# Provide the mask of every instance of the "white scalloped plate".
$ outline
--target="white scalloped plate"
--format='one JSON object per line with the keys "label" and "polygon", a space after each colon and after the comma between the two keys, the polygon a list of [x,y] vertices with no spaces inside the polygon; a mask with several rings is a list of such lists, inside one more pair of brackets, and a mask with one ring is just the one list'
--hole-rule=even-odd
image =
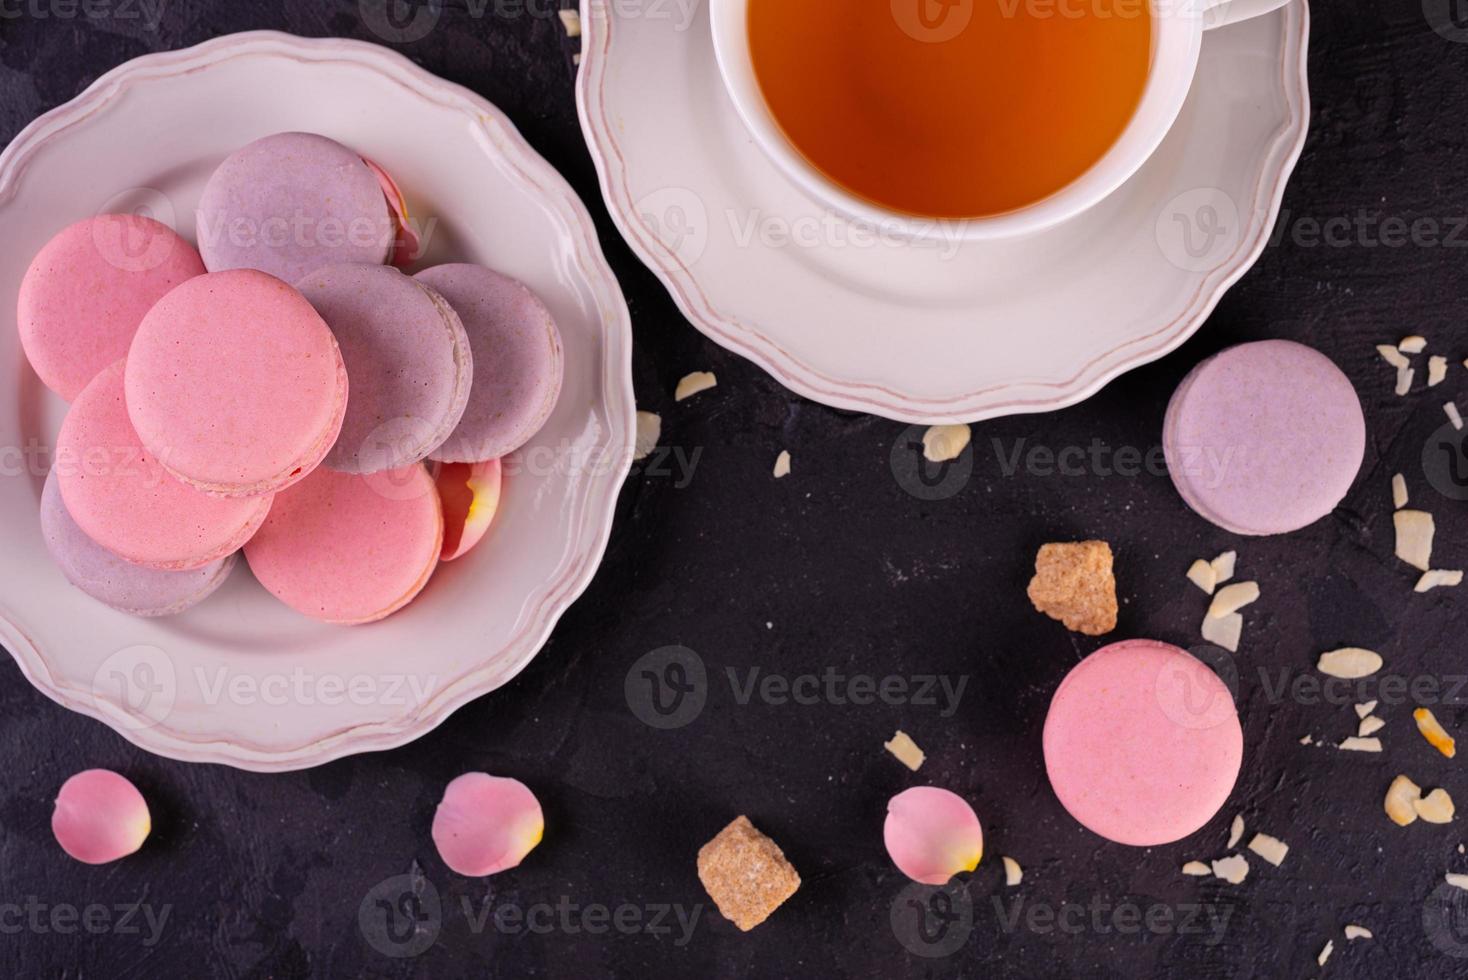
{"label": "white scalloped plate", "polygon": [[[170,757],[272,771],[306,768],[344,755],[398,746],[430,730],[465,702],[505,684],[532,659],[563,612],[589,583],[606,547],[616,498],[630,464],[634,424],[629,313],[584,208],[565,181],[525,143],[503,113],[470,91],[437,79],[395,53],[364,43],[259,32],[223,37],[190,49],[138,58],[107,74],[76,99],[36,120],[0,155],[0,221],[8,237],[0,263],[0,383],[7,395],[0,409],[0,503],[5,543],[0,552],[0,637],[32,683],[59,703],[102,720],[145,749]],[[278,604],[241,567],[221,591],[181,617],[150,621],[115,613],[68,585],[45,555],[36,515],[46,456],[66,407],[38,383],[21,355],[13,314],[19,282],[31,256],[63,225],[94,213],[146,206],[189,236],[202,184],[227,153],[255,138],[286,129],[331,135],[382,164],[402,185],[419,221],[437,220],[424,266],[448,260],[482,262],[527,282],[551,307],[563,335],[567,376],[559,405],[533,443],[508,460],[502,506],[491,533],[471,555],[441,568],[417,602],[382,623],[354,628],[319,625]]]}
{"label": "white scalloped plate", "polygon": [[824,404],[917,423],[966,421],[1060,408],[1084,400],[1121,373],[1165,355],[1186,340],[1263,251],[1306,134],[1309,110],[1305,77],[1309,11],[1301,0],[1271,14],[1208,33],[1189,100],[1165,143],[1131,181],[1097,207],[1052,231],[1006,242],[973,242],[955,248],[876,240],[806,197],[753,145],[721,85],[704,5],[582,2],[583,60],[577,91],[581,119],[611,215],[634,251],[663,282],[689,321],[716,342],[754,361],[793,391]]}

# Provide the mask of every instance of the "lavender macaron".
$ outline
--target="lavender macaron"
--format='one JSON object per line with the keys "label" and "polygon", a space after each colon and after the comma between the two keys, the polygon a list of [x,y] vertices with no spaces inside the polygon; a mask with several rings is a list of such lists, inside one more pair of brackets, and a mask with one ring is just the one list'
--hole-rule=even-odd
{"label": "lavender macaron", "polygon": [[470,342],[458,314],[438,292],[389,266],[345,264],[319,268],[294,284],[331,328],[338,342],[351,387],[340,436],[323,462],[328,468],[351,474],[368,474],[397,469],[423,460],[443,443],[459,424],[469,400],[474,370]]}
{"label": "lavender macaron", "polygon": [[197,235],[200,253],[210,273],[239,268],[258,269],[291,284],[323,265],[342,263],[384,264],[396,238],[395,222],[378,178],[358,154],[330,138],[308,133],[280,133],[254,141],[226,158],[207,182],[197,210]]}
{"label": "lavender macaron", "polygon": [[167,571],[131,564],[96,543],[72,519],[62,499],[55,469],[48,476],[42,493],[40,518],[45,545],[69,582],[95,599],[117,610],[137,616],[156,617],[181,613],[209,596],[225,582],[237,561],[237,552],[199,568],[186,571]]}
{"label": "lavender macaron", "polygon": [[1328,514],[1344,499],[1360,470],[1364,457],[1366,434],[1362,407],[1351,382],[1332,361],[1314,349],[1289,341],[1271,340],[1238,345],[1200,363],[1181,383],[1168,406],[1163,437],[1165,457],[1173,482],[1189,507],[1209,521],[1234,533],[1259,536],[1286,533],[1308,526]]}
{"label": "lavender macaron", "polygon": [[502,457],[527,443],[548,419],[560,393],[564,368],[559,330],[544,303],[526,285],[480,265],[445,264],[422,271],[414,278],[440,293],[458,313],[469,337],[475,368],[474,382],[463,418],[442,446],[429,455],[431,459],[443,462],[475,463]]}

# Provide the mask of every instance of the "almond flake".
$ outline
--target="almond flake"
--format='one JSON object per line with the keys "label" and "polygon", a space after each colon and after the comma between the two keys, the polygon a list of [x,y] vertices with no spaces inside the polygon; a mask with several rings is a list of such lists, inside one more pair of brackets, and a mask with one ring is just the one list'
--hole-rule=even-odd
{"label": "almond flake", "polygon": [[1376,738],[1351,737],[1344,740],[1338,747],[1343,750],[1375,753],[1379,753],[1383,750],[1380,740]]}
{"label": "almond flake", "polygon": [[1358,726],[1358,736],[1365,737],[1372,735],[1384,727],[1385,723],[1381,718],[1373,715],[1369,715],[1361,720]]}
{"label": "almond flake", "polygon": [[775,479],[779,479],[789,475],[791,471],[791,457],[789,451],[781,451],[776,460],[773,470],[773,475]]}
{"label": "almond flake", "polygon": [[1205,616],[1201,629],[1202,639],[1237,654],[1242,634],[1243,618],[1241,614],[1234,613],[1223,617]]}
{"label": "almond flake", "polygon": [[1417,593],[1425,593],[1435,588],[1442,587],[1456,587],[1462,584],[1464,577],[1464,572],[1460,570],[1433,570],[1423,573],[1413,590]]}
{"label": "almond flake", "polygon": [[1208,876],[1214,873],[1212,869],[1205,863],[1198,861],[1189,861],[1181,869],[1182,874],[1190,876]]}
{"label": "almond flake", "polygon": [[1241,838],[1245,829],[1245,825],[1242,815],[1236,815],[1231,822],[1230,834],[1227,845],[1227,849],[1233,849]]}
{"label": "almond flake", "polygon": [[971,427],[965,424],[935,426],[928,428],[923,435],[924,456],[928,462],[939,463],[957,459],[971,442]]}
{"label": "almond flake", "polygon": [[1353,941],[1359,939],[1364,939],[1369,940],[1374,938],[1373,933],[1367,928],[1354,924],[1349,924],[1344,927],[1344,932],[1345,938],[1349,941]]}
{"label": "almond flake", "polygon": [[1446,357],[1434,356],[1429,359],[1428,387],[1435,387],[1446,379],[1448,365]]}
{"label": "almond flake", "polygon": [[1257,583],[1252,581],[1232,584],[1224,587],[1217,592],[1208,612],[1209,618],[1223,618],[1232,614],[1258,600],[1261,592]]}
{"label": "almond flake", "polygon": [[1421,796],[1421,790],[1413,781],[1404,775],[1398,775],[1391,784],[1384,799],[1384,809],[1389,818],[1399,826],[1408,826],[1418,819],[1415,805]]}
{"label": "almond flake", "polygon": [[716,377],[713,373],[700,371],[691,373],[682,378],[678,383],[675,390],[675,401],[682,401],[701,392],[715,387],[717,383]]}
{"label": "almond flake", "polygon": [[1420,732],[1427,741],[1442,754],[1449,758],[1454,758],[1456,753],[1455,740],[1440,724],[1430,709],[1424,708],[1418,708],[1413,712],[1413,717]]}
{"label": "almond flake", "polygon": [[650,412],[638,411],[636,415],[636,430],[634,448],[634,460],[640,461],[650,455],[657,446],[661,435],[661,420],[659,415]]}
{"label": "almond flake", "polygon": [[1415,370],[1409,367],[1405,367],[1398,370],[1396,387],[1395,392],[1397,396],[1406,396],[1410,391],[1415,374]]}
{"label": "almond flake", "polygon": [[1461,431],[1464,427],[1464,421],[1455,402],[1449,402],[1444,404],[1444,412],[1455,430]]}
{"label": "almond flake", "polygon": [[1207,561],[1200,559],[1194,562],[1187,572],[1187,578],[1200,589],[1211,596],[1214,592],[1217,585],[1217,577],[1212,565]]}
{"label": "almond flake", "polygon": [[1447,824],[1451,821],[1455,813],[1454,804],[1446,790],[1442,788],[1436,788],[1426,796],[1414,801],[1413,805],[1418,816],[1424,821],[1434,824]]}
{"label": "almond flake", "polygon": [[1228,551],[1213,559],[1211,564],[1215,573],[1217,584],[1221,585],[1231,580],[1235,574],[1237,558],[1237,553],[1233,551]]}
{"label": "almond flake", "polygon": [[1217,877],[1235,885],[1242,883],[1248,875],[1249,865],[1246,859],[1240,855],[1231,855],[1229,857],[1211,862],[1213,874]]}
{"label": "almond flake", "polygon": [[890,741],[884,743],[884,748],[891,754],[911,770],[917,772],[925,760],[925,754],[907,734],[899,729]]}
{"label": "almond flake", "polygon": [[1400,370],[1410,366],[1410,360],[1401,353],[1396,347],[1389,345],[1378,345],[1376,349],[1382,358],[1392,367]]}
{"label": "almond flake", "polygon": [[1359,703],[1354,706],[1358,717],[1363,719],[1372,713],[1378,704],[1378,700],[1374,700],[1367,702]]}
{"label": "almond flake", "polygon": [[1299,745],[1306,746],[1313,744],[1313,735],[1307,734],[1299,739]]}
{"label": "almond flake", "polygon": [[1416,510],[1398,510],[1394,516],[1396,535],[1395,553],[1400,560],[1424,572],[1431,571],[1431,557],[1436,524],[1431,514]]}
{"label": "almond flake", "polygon": [[1317,664],[1317,669],[1326,675],[1343,679],[1357,679],[1372,675],[1381,669],[1383,661],[1379,654],[1372,651],[1359,648],[1345,648],[1321,654]]}
{"label": "almond flake", "polygon": [[559,15],[565,31],[569,38],[576,38],[581,36],[581,25],[579,11],[573,8],[559,9]]}
{"label": "almond flake", "polygon": [[1446,883],[1460,889],[1468,890],[1468,874],[1463,874],[1447,873],[1445,876]]}
{"label": "almond flake", "polygon": [[1409,501],[1409,497],[1408,490],[1405,478],[1402,474],[1396,474],[1392,480],[1394,508],[1399,510],[1405,507]]}
{"label": "almond flake", "polygon": [[1323,967],[1330,957],[1334,948],[1333,940],[1329,940],[1325,945],[1317,956],[1317,965]]}
{"label": "almond flake", "polygon": [[1398,349],[1402,352],[1408,354],[1415,354],[1422,353],[1427,348],[1427,341],[1424,337],[1417,335],[1412,335],[1403,339],[1398,345]]}
{"label": "almond flake", "polygon": [[1287,855],[1289,848],[1285,843],[1274,837],[1264,834],[1256,834],[1248,845],[1248,849],[1278,868]]}
{"label": "almond flake", "polygon": [[1022,868],[1015,859],[1003,855],[1002,860],[1005,872],[1006,885],[1010,887],[1018,886],[1022,882],[1023,874]]}

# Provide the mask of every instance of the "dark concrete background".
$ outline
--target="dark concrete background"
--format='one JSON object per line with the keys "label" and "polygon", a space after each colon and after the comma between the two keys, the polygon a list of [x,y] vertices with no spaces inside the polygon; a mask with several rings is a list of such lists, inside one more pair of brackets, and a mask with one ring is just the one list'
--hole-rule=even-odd
{"label": "dark concrete background", "polygon": [[[894,976],[1082,977],[1465,976],[1468,910],[1438,890],[1446,870],[1468,871],[1458,826],[1395,828],[1380,810],[1385,787],[1399,771],[1468,800],[1468,781],[1412,730],[1413,698],[1381,696],[1386,751],[1378,757],[1297,744],[1303,734],[1334,742],[1355,731],[1352,708],[1280,682],[1311,677],[1316,654],[1347,643],[1380,649],[1391,673],[1413,680],[1450,730],[1468,721],[1458,682],[1468,669],[1461,590],[1412,596],[1413,572],[1394,560],[1389,476],[1406,473],[1417,503],[1437,514],[1439,566],[1468,564],[1466,505],[1430,488],[1420,459],[1452,396],[1468,410],[1464,293],[1468,285],[1468,44],[1463,0],[1334,0],[1316,5],[1310,73],[1315,118],[1276,243],[1184,349],[1068,411],[976,425],[969,480],[942,501],[916,500],[894,478],[889,458],[905,427],[808,404],[692,330],[607,221],[573,107],[570,43],[547,5],[487,2],[446,8],[436,29],[402,52],[498,104],[587,201],[635,318],[638,402],[664,416],[664,443],[696,464],[691,474],[636,472],[626,485],[605,567],[524,675],[409,747],[271,777],[157,759],[34,692],[7,659],[0,672],[0,971],[5,977]],[[1144,851],[1103,843],[1061,811],[1043,775],[1039,735],[1048,698],[1065,671],[1100,642],[1076,637],[1030,610],[1023,591],[1039,543],[1100,536],[1115,546],[1124,607],[1119,632],[1193,645],[1206,600],[1182,578],[1190,560],[1238,546],[1241,576],[1261,582],[1237,665],[1247,764],[1227,809],[1190,841]],[[1282,336],[1316,345],[1348,371],[1363,397],[1371,438],[1361,479],[1334,516],[1290,537],[1240,541],[1193,516],[1160,473],[1005,471],[1014,448],[1156,447],[1167,396],[1196,360],[1232,342]],[[354,0],[164,0],[155,28],[135,2],[80,8],[63,0],[0,0],[0,135],[3,139],[126,59],[253,27],[373,39]],[[886,799],[916,781],[949,786],[972,801],[986,826],[986,859],[967,887],[974,923],[949,926],[950,955],[917,939],[880,835]],[[476,768],[523,779],[542,799],[549,825],[545,841],[519,869],[479,882],[448,872],[428,840],[432,811],[448,779]],[[742,935],[709,908],[693,867],[697,847],[742,812],[783,846],[805,880],[797,896],[756,932]],[[118,768],[144,790],[156,827],[140,854],[98,869],[65,859],[48,831],[52,797],[66,775],[91,765]],[[932,705],[739,703],[724,671],[967,678],[956,712]],[[708,671],[707,707],[688,726],[659,732],[629,711],[623,680],[641,656],[672,643],[695,650]],[[1231,815],[1292,845],[1283,868],[1258,861],[1242,886],[1180,876],[1183,861],[1222,856]],[[1454,361],[1448,385],[1400,400],[1372,347],[1415,331]],[[900,725],[930,753],[918,779],[884,756],[880,744]],[[671,399],[676,379],[695,368],[716,370],[720,387],[682,404]],[[1386,219],[1428,220],[1441,234],[1393,246],[1381,234]],[[1025,865],[1023,887],[1003,889],[1000,854]],[[795,474],[776,483],[769,468],[780,448],[793,451]],[[1350,921],[1371,927],[1376,940],[1346,945],[1340,928]],[[1325,245],[1318,230],[1333,219],[1350,234]],[[1324,971],[1314,958],[1328,938],[1338,947]],[[700,915],[685,936],[676,912]]]}

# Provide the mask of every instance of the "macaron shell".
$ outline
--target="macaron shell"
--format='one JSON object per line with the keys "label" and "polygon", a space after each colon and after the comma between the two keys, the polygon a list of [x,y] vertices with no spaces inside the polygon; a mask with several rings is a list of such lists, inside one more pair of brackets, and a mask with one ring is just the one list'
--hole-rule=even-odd
{"label": "macaron shell", "polygon": [[324,265],[353,262],[382,265],[387,259],[394,240],[395,223],[377,177],[356,152],[326,137],[307,133],[281,133],[259,139],[229,156],[212,175],[200,199],[196,218],[202,258],[210,272],[248,268],[265,272],[292,283]]}
{"label": "macaron shell", "polygon": [[1056,795],[1075,819],[1100,836],[1127,845],[1150,846],[1182,839],[1204,826],[1229,799],[1242,763],[1242,732],[1229,690],[1211,669],[1181,648],[1150,640],[1131,640],[1100,649],[1076,666],[1057,689],[1046,718],[1043,740],[1047,772]]}
{"label": "macaron shell", "polygon": [[93,598],[119,611],[142,617],[168,616],[182,612],[208,597],[223,584],[236,564],[237,557],[234,553],[197,569],[186,571],[168,571],[144,567],[125,561],[92,540],[72,519],[62,499],[57,474],[54,469],[48,476],[42,493],[40,517],[45,545],[69,582]]}
{"label": "macaron shell", "polygon": [[474,372],[469,340],[457,314],[437,292],[389,266],[334,265],[316,270],[295,285],[327,323],[337,339],[352,388],[340,434],[323,464],[346,473],[372,473],[418,463],[439,447],[459,423],[468,402]]}
{"label": "macaron shell", "polygon": [[423,589],[436,566],[442,545],[443,521],[438,495],[431,477],[421,464],[370,476],[346,474],[323,467],[278,496],[271,514],[245,551],[250,567],[263,586],[292,608],[316,619],[339,624],[361,624],[381,619],[408,604]]}
{"label": "macaron shell", "polygon": [[482,266],[450,263],[425,270],[414,277],[442,294],[459,315],[468,335],[474,359],[474,384],[461,422],[440,448],[429,458],[445,462],[480,462],[504,456],[528,442],[547,420],[560,393],[564,369],[560,337],[552,316],[538,297],[523,284]]}
{"label": "macaron shell", "polygon": [[1201,363],[1183,380],[1170,402],[1164,426],[1164,450],[1174,485],[1192,509],[1220,527],[1244,535],[1270,535],[1298,530],[1331,513],[1349,491],[1365,458],[1365,422],[1358,396],[1348,378],[1328,358],[1313,349],[1290,341],[1273,340],[1235,346]]}
{"label": "macaron shell", "polygon": [[146,315],[132,343],[126,366],[127,408],[141,441],[178,479],[207,492],[235,497],[275,492],[300,479],[317,466],[338,438],[348,401],[348,378],[333,332],[300,293],[286,283],[255,270],[238,270],[200,276],[171,291]]}
{"label": "macaron shell", "polygon": [[20,338],[29,361],[44,384],[67,401],[72,401],[99,372],[126,355],[135,331],[149,309],[175,286],[206,271],[198,252],[170,228],[146,216],[108,214],[86,219],[68,226],[42,248],[30,265],[20,286],[16,311]]}
{"label": "macaron shell", "polygon": [[169,570],[188,570],[206,566],[238,550],[259,528],[271,506],[271,497],[223,498],[206,494],[175,479],[143,448],[129,420],[124,397],[124,363],[119,361],[99,374],[77,398],[63,422],[58,439],[54,469],[66,509],[87,537],[128,562]]}

